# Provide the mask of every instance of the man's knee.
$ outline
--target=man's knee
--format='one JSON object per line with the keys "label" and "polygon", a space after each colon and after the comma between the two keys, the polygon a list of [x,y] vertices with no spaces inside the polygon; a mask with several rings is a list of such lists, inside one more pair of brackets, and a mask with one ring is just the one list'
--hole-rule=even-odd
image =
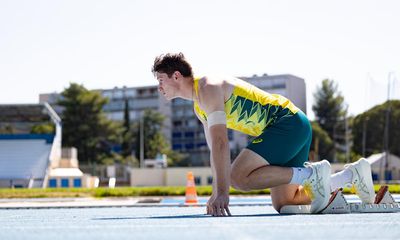
{"label": "man's knee", "polygon": [[232,171],[231,174],[231,183],[232,187],[238,190],[243,191],[248,191],[252,190],[249,188],[249,179],[245,176],[240,175],[242,174],[238,174]]}

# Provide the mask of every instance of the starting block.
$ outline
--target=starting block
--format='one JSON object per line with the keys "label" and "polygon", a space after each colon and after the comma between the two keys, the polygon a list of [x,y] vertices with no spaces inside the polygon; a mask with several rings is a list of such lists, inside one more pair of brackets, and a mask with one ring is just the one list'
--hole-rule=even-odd
{"label": "starting block", "polygon": [[[388,186],[382,186],[376,195],[375,200],[373,204],[359,203],[348,203],[345,198],[342,192],[342,189],[338,189],[334,192],[332,194],[327,207],[322,210],[319,214],[331,214],[366,213],[379,213],[400,212],[400,203],[396,202],[388,190]],[[280,214],[311,214],[310,209],[310,205],[286,205],[281,208]]]}

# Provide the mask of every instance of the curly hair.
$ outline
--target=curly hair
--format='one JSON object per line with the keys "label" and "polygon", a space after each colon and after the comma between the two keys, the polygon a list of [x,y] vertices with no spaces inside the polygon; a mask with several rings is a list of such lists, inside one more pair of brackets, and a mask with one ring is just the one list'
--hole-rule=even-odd
{"label": "curly hair", "polygon": [[193,77],[192,67],[191,66],[187,61],[184,56],[183,53],[166,53],[168,54],[163,54],[155,58],[153,67],[152,68],[152,72],[155,76],[156,72],[162,73],[166,73],[170,78],[172,75],[175,71],[179,71],[184,77]]}

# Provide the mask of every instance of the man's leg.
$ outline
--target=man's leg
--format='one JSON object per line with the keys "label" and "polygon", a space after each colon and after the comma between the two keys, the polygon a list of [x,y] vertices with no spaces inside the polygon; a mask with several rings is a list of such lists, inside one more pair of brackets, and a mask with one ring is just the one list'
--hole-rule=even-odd
{"label": "man's leg", "polygon": [[270,189],[272,201],[272,203],[275,209],[279,212],[282,207],[286,205],[306,205],[311,204],[311,200],[309,196],[305,193],[304,189],[301,185],[291,184],[286,184],[280,186],[274,187]]}
{"label": "man's leg", "polygon": [[[245,191],[255,189],[272,188],[271,195],[275,209],[279,211],[282,206],[290,204],[296,205],[301,204],[311,203],[311,212],[317,213],[323,209],[328,203],[330,195],[329,187],[330,183],[330,164],[326,161],[317,162],[303,167],[303,165],[308,159],[308,153],[311,142],[311,127],[309,121],[303,113],[299,112],[291,117],[287,118],[268,128],[259,136],[248,145],[239,155],[232,166],[232,185],[237,188]],[[299,187],[300,184],[306,187],[304,189]],[[306,189],[309,196],[305,195]],[[295,186],[287,186],[289,184]]]}
{"label": "man's leg", "polygon": [[354,186],[356,194],[359,196],[363,203],[373,203],[375,199],[375,195],[370,164],[366,159],[362,158],[357,161],[353,163],[345,165],[345,169],[331,176],[331,192],[338,188]]}
{"label": "man's leg", "polygon": [[271,196],[274,207],[278,212],[283,205],[290,205],[309,204],[311,201],[301,186],[294,184],[288,184],[292,178],[293,172],[292,168],[288,167],[273,166],[269,165],[267,161],[259,155],[248,149],[243,149],[232,165],[231,178],[232,187],[243,191],[247,191],[260,189],[271,188]]}

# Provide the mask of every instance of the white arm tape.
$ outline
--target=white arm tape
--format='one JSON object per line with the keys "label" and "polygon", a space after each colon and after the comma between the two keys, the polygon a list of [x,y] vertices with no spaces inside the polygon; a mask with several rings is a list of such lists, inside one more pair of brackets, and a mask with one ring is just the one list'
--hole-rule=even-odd
{"label": "white arm tape", "polygon": [[223,111],[217,111],[210,113],[207,118],[207,120],[208,128],[209,128],[214,125],[218,124],[222,124],[226,125],[226,113]]}

